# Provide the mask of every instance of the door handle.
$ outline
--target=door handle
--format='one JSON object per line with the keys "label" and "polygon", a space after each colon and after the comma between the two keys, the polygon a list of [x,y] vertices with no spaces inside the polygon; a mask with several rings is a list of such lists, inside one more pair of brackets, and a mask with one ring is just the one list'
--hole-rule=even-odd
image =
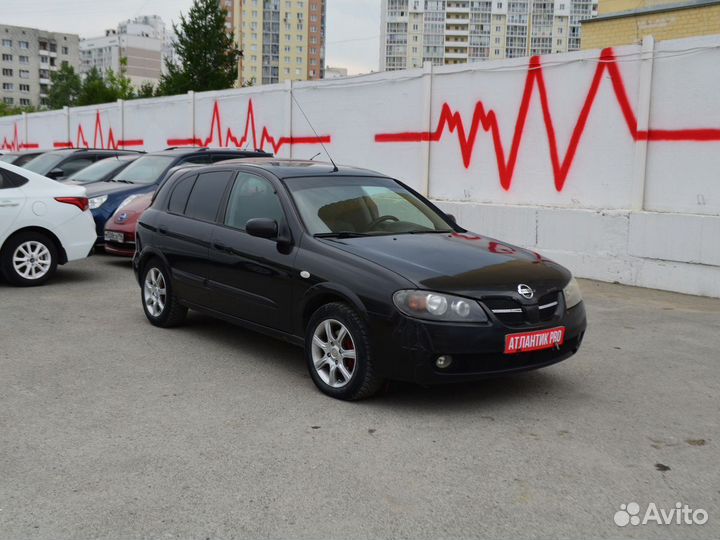
{"label": "door handle", "polygon": [[213,242],[213,246],[216,250],[223,251],[227,251],[228,249],[226,245],[220,242],[215,242],[214,244]]}
{"label": "door handle", "polygon": [[19,206],[19,203],[15,203],[8,201],[4,201],[0,202],[0,207],[15,207]]}
{"label": "door handle", "polygon": [[167,227],[163,225],[160,225],[158,229],[161,234],[167,234]]}

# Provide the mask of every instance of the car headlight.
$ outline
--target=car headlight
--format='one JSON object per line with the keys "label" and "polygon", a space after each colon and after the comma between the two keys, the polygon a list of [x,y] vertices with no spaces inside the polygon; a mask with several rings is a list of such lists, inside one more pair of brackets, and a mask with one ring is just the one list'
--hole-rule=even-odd
{"label": "car headlight", "polygon": [[573,277],[563,291],[566,307],[568,309],[574,307],[582,301],[582,294],[579,285],[574,277]]}
{"label": "car headlight", "polygon": [[129,204],[134,200],[141,196],[140,194],[133,194],[124,199],[120,205],[119,206],[117,210],[118,211],[120,210]]}
{"label": "car headlight", "polygon": [[89,199],[89,208],[92,210],[99,208],[103,204],[105,203],[108,197],[107,195],[103,195],[103,196],[94,197]]}
{"label": "car headlight", "polygon": [[416,290],[399,290],[393,296],[393,301],[398,310],[408,316],[427,320],[453,322],[484,322],[488,320],[487,315],[476,301],[469,299],[441,293]]}

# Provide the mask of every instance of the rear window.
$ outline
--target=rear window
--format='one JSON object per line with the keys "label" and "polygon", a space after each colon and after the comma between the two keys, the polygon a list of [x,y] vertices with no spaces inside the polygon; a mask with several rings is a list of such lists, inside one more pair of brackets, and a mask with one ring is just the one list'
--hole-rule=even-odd
{"label": "rear window", "polygon": [[220,203],[229,181],[233,173],[229,171],[206,172],[199,175],[194,185],[186,206],[185,215],[192,218],[207,221],[215,221],[219,209]]}
{"label": "rear window", "polygon": [[189,196],[196,178],[196,175],[183,178],[176,183],[172,190],[168,206],[169,213],[184,214],[187,204]]}

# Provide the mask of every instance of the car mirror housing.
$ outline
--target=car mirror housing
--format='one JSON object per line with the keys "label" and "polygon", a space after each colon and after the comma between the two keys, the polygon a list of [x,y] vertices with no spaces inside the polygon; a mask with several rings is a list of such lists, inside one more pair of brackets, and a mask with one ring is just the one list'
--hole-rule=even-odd
{"label": "car mirror housing", "polygon": [[47,173],[47,175],[46,175],[48,178],[56,180],[61,178],[65,175],[64,174],[63,170],[59,168],[56,168]]}
{"label": "car mirror housing", "polygon": [[452,214],[446,213],[446,216],[451,223],[457,225],[457,221],[456,217]]}
{"label": "car mirror housing", "polygon": [[245,229],[248,234],[252,236],[269,239],[277,239],[278,235],[278,224],[275,220],[268,218],[256,218],[246,221]]}

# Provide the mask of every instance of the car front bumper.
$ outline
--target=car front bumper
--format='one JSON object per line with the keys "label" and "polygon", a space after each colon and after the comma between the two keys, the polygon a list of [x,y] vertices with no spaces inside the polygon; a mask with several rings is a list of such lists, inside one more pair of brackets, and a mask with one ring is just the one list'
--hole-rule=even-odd
{"label": "car front bumper", "polygon": [[[540,368],[565,360],[577,352],[582,342],[587,324],[583,302],[566,311],[559,320],[530,326],[510,327],[498,323],[482,324],[457,324],[428,322],[397,315],[391,321],[371,318],[373,356],[378,372],[390,379],[429,384],[468,381]],[[529,332],[553,328],[561,326],[566,329],[564,342],[561,346],[540,351],[504,354],[505,337],[510,334]],[[444,369],[436,368],[435,361],[440,355],[451,355],[453,360],[450,366]]]}

